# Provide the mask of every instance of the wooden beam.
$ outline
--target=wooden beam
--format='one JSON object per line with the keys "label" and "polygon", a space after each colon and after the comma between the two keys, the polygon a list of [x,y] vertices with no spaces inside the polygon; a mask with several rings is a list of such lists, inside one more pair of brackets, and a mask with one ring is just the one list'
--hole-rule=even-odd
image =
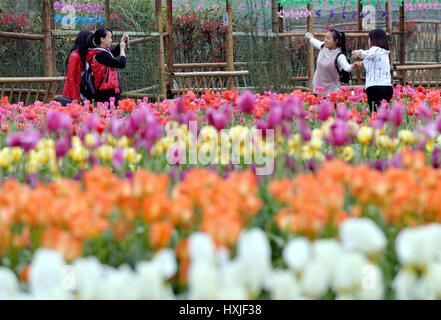
{"label": "wooden beam", "polygon": [[0,38],[22,39],[31,40],[44,40],[44,35],[36,34],[19,33],[7,32],[0,32]]}
{"label": "wooden beam", "polygon": [[249,74],[249,71],[245,70],[242,70],[238,71],[216,71],[196,72],[175,72],[174,75],[176,77],[203,77],[201,76],[210,77],[223,77],[244,76]]}
{"label": "wooden beam", "polygon": [[279,25],[277,12],[278,12],[279,5],[277,0],[271,0],[271,5],[272,23],[272,29],[273,33],[277,33],[279,29]]}
{"label": "wooden beam", "polygon": [[104,6],[105,16],[106,20],[104,25],[107,27],[111,26],[110,25],[110,0],[105,0]]}
{"label": "wooden beam", "polygon": [[[54,18],[53,17],[53,0],[43,0],[43,27],[44,43],[43,50],[45,70],[45,77],[52,77],[56,76],[56,68],[54,56],[55,56],[55,52],[54,40],[51,33]],[[48,95],[47,93],[48,99],[51,99],[54,95],[55,88],[51,85],[47,85]]]}
{"label": "wooden beam", "polygon": [[[312,83],[315,70],[314,57],[314,49],[311,43],[308,40],[307,53],[307,74],[309,79],[308,82],[308,87],[312,89],[314,89]],[[313,15],[311,15],[307,17],[307,31],[312,34],[313,34]],[[314,10],[312,4],[308,4],[306,8],[310,11]]]}
{"label": "wooden beam", "polygon": [[[362,11],[362,5],[360,0],[358,0],[357,3],[357,14],[358,12],[357,19],[357,32],[362,32],[362,20],[360,15]],[[356,81],[356,85],[360,85],[361,71],[361,70],[357,68],[356,71],[356,75],[357,79]],[[356,45],[355,45],[357,50],[360,49],[361,43],[360,39],[357,36],[356,41]]]}
{"label": "wooden beam", "polygon": [[172,5],[172,0],[166,0],[166,32],[168,35],[166,39],[166,60],[168,68],[167,68],[166,91],[167,98],[169,99],[173,97],[172,91],[173,85],[173,27],[173,23],[172,18],[173,20]]}
{"label": "wooden beam", "polygon": [[[399,9],[400,18],[399,19],[399,29],[401,33],[400,40],[400,58],[399,60],[401,65],[405,65],[406,63],[406,46],[405,25],[405,12],[404,3]],[[401,74],[403,80],[406,72],[404,70]],[[403,84],[404,86],[404,81]]]}
{"label": "wooden beam", "polygon": [[11,83],[30,82],[60,82],[65,80],[67,78],[63,77],[0,77],[0,83]]}
{"label": "wooden beam", "polygon": [[[390,53],[389,57],[390,61],[390,65],[391,69],[393,69],[394,51],[391,33],[392,31],[392,18],[391,14],[390,1],[387,1],[385,5],[387,14],[386,19],[386,31],[389,35],[388,36],[389,43],[390,45],[389,47]],[[393,75],[391,72],[391,79],[393,82]]]}
{"label": "wooden beam", "polygon": [[[226,33],[226,61],[227,65],[226,67],[226,71],[234,71],[234,56],[233,30],[232,23],[233,25],[232,6],[232,0],[226,0],[226,11],[228,15],[228,25]],[[230,90],[234,89],[234,82],[229,79],[228,78],[227,83],[228,90]]]}
{"label": "wooden beam", "polygon": [[162,0],[155,0],[156,20],[158,31],[160,36],[159,37],[158,56],[159,86],[161,94],[164,96],[166,95],[165,71],[164,46],[163,32],[162,15]]}

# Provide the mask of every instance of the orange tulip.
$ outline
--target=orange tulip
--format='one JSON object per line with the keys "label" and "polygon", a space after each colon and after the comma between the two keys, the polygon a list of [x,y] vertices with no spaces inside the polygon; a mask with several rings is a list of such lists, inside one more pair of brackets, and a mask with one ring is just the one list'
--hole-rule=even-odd
{"label": "orange tulip", "polygon": [[149,236],[149,241],[150,245],[155,251],[164,248],[168,246],[171,240],[172,233],[174,229],[171,223],[164,221],[159,222],[155,222],[151,224]]}

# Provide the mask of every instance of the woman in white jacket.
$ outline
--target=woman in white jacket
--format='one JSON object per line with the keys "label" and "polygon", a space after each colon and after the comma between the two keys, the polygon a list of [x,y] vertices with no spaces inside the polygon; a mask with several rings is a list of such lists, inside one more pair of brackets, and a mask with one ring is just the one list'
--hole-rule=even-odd
{"label": "woman in white jacket", "polygon": [[[339,72],[338,71],[344,70],[347,72],[352,72],[353,68],[360,65],[356,64],[349,64],[347,60],[346,43],[345,33],[331,28],[326,34],[323,42],[315,39],[313,35],[307,32],[305,36],[315,48],[320,50],[317,60],[317,67],[314,75],[313,82],[314,93],[317,93],[316,87],[320,87],[323,88],[326,95],[329,91],[334,92],[338,92],[341,87]],[[335,67],[335,61],[337,58],[337,66],[339,70]]]}
{"label": "woman in white jacket", "polygon": [[366,81],[365,86],[369,104],[371,111],[376,111],[382,100],[390,101],[393,95],[393,89],[391,79],[389,56],[389,44],[386,33],[383,29],[375,29],[369,32],[369,41],[368,39],[369,50],[356,50],[352,52],[352,57],[362,59],[366,73]]}

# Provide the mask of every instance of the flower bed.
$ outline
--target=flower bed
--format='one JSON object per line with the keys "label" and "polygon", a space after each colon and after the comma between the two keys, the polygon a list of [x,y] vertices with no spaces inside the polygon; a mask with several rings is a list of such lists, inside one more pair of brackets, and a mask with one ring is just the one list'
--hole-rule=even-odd
{"label": "flower bed", "polygon": [[[148,100],[123,100],[119,104],[71,105],[64,109],[57,102],[10,105],[5,97],[1,100],[0,205],[0,282],[7,284],[0,288],[0,298],[153,299],[423,299],[440,298],[441,209],[440,158],[441,140],[440,91],[396,86],[392,102],[383,104],[375,114],[368,111],[363,91],[343,89],[326,97],[298,91],[288,94],[267,93],[260,95],[230,91],[215,94],[207,92],[198,99],[191,91],[176,100],[149,104]],[[263,173],[258,169],[267,164],[273,170]]]}

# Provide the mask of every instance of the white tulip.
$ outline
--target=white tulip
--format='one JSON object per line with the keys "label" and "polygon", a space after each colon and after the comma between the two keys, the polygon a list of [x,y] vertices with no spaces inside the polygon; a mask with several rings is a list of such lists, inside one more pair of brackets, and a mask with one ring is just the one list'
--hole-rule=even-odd
{"label": "white tulip", "polygon": [[99,299],[108,300],[133,300],[139,298],[138,290],[136,290],[137,278],[132,270],[126,265],[122,265],[119,269],[115,269],[108,267],[104,268],[103,275],[100,282]]}
{"label": "white tulip", "polygon": [[235,259],[226,262],[221,266],[219,270],[220,280],[220,285],[223,287],[229,287],[237,285],[244,285],[243,276],[244,271],[244,267],[240,260]]}
{"label": "white tulip", "polygon": [[272,300],[294,300],[302,298],[301,291],[300,287],[292,271],[288,270],[273,270],[266,282],[266,286],[270,293]]}
{"label": "white tulip", "polygon": [[164,284],[164,273],[161,267],[161,263],[158,263],[158,261],[143,261],[145,262],[140,262],[136,265],[137,279],[137,284],[138,292],[140,299],[153,300],[169,300],[174,298],[173,292],[172,292],[170,287]]}
{"label": "white tulip", "polygon": [[232,285],[230,286],[222,287],[218,290],[218,294],[217,299],[220,300],[247,300],[248,298],[246,289],[242,286],[238,285]]}
{"label": "white tulip", "polygon": [[416,228],[405,228],[399,233],[396,239],[396,251],[398,259],[403,266],[409,265],[424,269],[428,264],[435,260],[437,251],[438,244],[435,244],[432,237],[433,233],[427,232],[427,228],[423,227],[418,227]]}
{"label": "white tulip", "polygon": [[238,240],[237,249],[238,254],[237,259],[241,266],[241,272],[242,282],[252,296],[258,295],[264,285],[266,278],[272,269],[271,250],[267,236],[261,229],[255,228],[251,230],[246,230],[242,232]]}
{"label": "white tulip", "polygon": [[350,251],[358,251],[370,255],[374,255],[384,250],[387,243],[385,235],[379,227],[369,218],[349,218],[342,223],[339,228],[339,235],[342,240],[343,248]]}
{"label": "white tulip", "polygon": [[441,261],[441,224],[433,223],[425,227],[427,232],[429,236],[432,240],[431,240],[435,247],[434,259],[437,261]]}
{"label": "white tulip", "polygon": [[176,260],[176,257],[173,249],[169,248],[165,248],[165,249],[160,250],[154,257],[153,261],[157,263],[162,271],[163,277],[165,279],[169,279],[176,274],[178,268]]}
{"label": "white tulip", "polygon": [[216,299],[218,290],[219,278],[218,272],[216,268],[212,263],[208,262],[198,261],[191,262],[188,275],[189,299],[194,300],[207,300]]}
{"label": "white tulip", "polygon": [[304,295],[313,299],[320,299],[326,294],[331,283],[331,273],[327,272],[328,266],[321,261],[316,259],[315,259],[308,262],[301,277],[300,281],[302,290]]}
{"label": "white tulip", "polygon": [[30,293],[39,299],[70,299],[71,295],[68,290],[70,289],[69,284],[70,279],[65,274],[66,266],[61,254],[54,250],[40,248],[35,253],[30,268],[29,279]]}
{"label": "white tulip", "polygon": [[102,269],[102,265],[96,257],[89,257],[85,258],[76,259],[73,264],[75,274],[75,278],[76,292],[79,299],[90,300],[97,299],[99,291],[100,281]]}
{"label": "white tulip", "polygon": [[337,240],[333,239],[319,239],[314,242],[312,246],[313,248],[313,252],[314,260],[319,261],[327,267],[321,272],[327,273],[329,278],[332,279],[333,277],[334,271],[338,262],[341,250],[341,246]]}
{"label": "white tulip", "polygon": [[211,263],[215,263],[215,247],[214,243],[212,239],[208,234],[201,232],[195,232],[190,235],[188,246],[190,258],[193,263],[197,260],[200,261],[200,260]]}
{"label": "white tulip", "polygon": [[385,292],[383,274],[381,268],[377,265],[369,265],[364,267],[363,274],[363,278],[362,278],[360,291],[358,293],[358,298],[364,300],[379,300],[384,299]]}
{"label": "white tulip", "polygon": [[395,294],[395,299],[403,300],[407,300],[414,299],[415,293],[415,289],[417,281],[417,274],[413,271],[406,269],[402,268],[397,274],[393,281],[393,287]]}
{"label": "white tulip", "polygon": [[311,258],[311,250],[312,252],[311,245],[309,239],[302,237],[298,237],[288,242],[288,243],[284,248],[282,253],[283,259],[288,266],[288,267],[297,272],[302,272],[304,269],[307,263]]}
{"label": "white tulip", "polygon": [[333,287],[335,291],[342,295],[350,295],[355,293],[361,288],[365,268],[369,263],[366,257],[362,254],[358,252],[349,252],[341,255],[336,267],[333,282]]}
{"label": "white tulip", "polygon": [[19,287],[17,278],[13,271],[8,268],[4,267],[0,267],[0,300],[7,300],[16,299],[19,292]]}
{"label": "white tulip", "polygon": [[427,297],[431,299],[441,299],[441,262],[435,262],[437,263],[432,263],[428,266],[427,271],[424,277],[425,286],[427,289],[426,288]]}

